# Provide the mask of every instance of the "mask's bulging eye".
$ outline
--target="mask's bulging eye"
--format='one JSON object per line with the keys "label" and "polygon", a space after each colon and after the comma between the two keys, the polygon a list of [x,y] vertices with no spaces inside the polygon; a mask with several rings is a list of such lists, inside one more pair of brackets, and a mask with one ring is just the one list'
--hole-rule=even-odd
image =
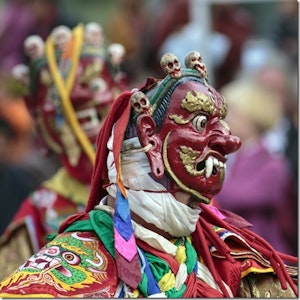
{"label": "mask's bulging eye", "polygon": [[197,131],[201,132],[206,128],[207,122],[207,117],[203,115],[199,115],[195,117],[192,121],[192,123],[194,127]]}
{"label": "mask's bulging eye", "polygon": [[63,258],[69,263],[73,265],[78,264],[80,262],[80,258],[76,255],[74,253],[68,252],[64,252],[62,255]]}

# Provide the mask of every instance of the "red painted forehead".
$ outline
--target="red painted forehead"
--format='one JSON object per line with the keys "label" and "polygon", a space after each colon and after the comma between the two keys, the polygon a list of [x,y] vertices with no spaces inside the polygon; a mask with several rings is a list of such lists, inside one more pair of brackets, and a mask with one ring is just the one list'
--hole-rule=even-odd
{"label": "red painted forehead", "polygon": [[[190,102],[191,110],[193,105],[197,110],[197,108],[204,107],[209,105],[213,105],[219,114],[222,107],[224,101],[219,93],[212,87],[208,85],[207,86],[199,82],[193,81],[187,81],[178,86],[175,90],[171,97],[170,106],[177,105],[182,107],[183,106],[182,102],[184,98],[186,102]],[[200,104],[203,103],[203,105]]]}
{"label": "red painted forehead", "polygon": [[154,103],[154,111],[153,115],[159,128],[162,121],[166,114],[173,114],[171,113],[181,114],[186,117],[192,114],[202,113],[219,118],[225,118],[227,111],[227,105],[224,98],[212,87],[199,80],[193,80],[193,78],[188,80],[182,80],[182,82],[177,82],[172,88],[171,92],[169,91],[162,97],[160,94],[160,99]]}

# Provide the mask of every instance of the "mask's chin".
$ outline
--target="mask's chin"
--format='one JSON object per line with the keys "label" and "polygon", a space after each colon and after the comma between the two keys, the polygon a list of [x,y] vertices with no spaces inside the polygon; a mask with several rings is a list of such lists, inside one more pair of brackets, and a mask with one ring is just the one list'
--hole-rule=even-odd
{"label": "mask's chin", "polygon": [[191,178],[190,183],[181,181],[179,177],[180,175],[177,171],[176,175],[172,170],[167,168],[167,172],[172,172],[172,177],[182,191],[190,195],[190,206],[193,207],[198,206],[198,203],[203,202],[201,203],[209,204],[213,198],[222,188],[224,180],[225,174],[225,168],[217,166],[211,166],[209,173],[207,171],[207,167],[200,168],[200,164],[203,165],[203,162],[196,165],[200,169],[195,169],[195,173],[198,172],[197,176],[191,174],[190,176]]}

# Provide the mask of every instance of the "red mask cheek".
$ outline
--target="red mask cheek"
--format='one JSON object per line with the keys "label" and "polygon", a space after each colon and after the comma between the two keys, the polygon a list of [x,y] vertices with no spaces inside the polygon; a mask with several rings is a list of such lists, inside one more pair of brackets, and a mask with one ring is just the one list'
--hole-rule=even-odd
{"label": "red mask cheek", "polygon": [[224,176],[224,169],[215,169],[212,173],[209,178],[206,178],[205,173],[206,164],[204,155],[209,153],[209,150],[206,145],[206,138],[198,138],[197,150],[194,149],[195,145],[195,135],[191,134],[187,135],[185,131],[181,133],[177,132],[172,134],[171,134],[165,139],[163,153],[164,164],[169,175],[183,190],[192,193],[195,191],[198,197],[203,196],[202,200],[206,199],[211,199],[215,194],[219,192],[222,187]]}
{"label": "red mask cheek", "polygon": [[240,146],[240,142],[239,138],[232,136],[228,130],[220,122],[216,117],[216,120],[210,122],[207,128],[201,133],[197,132],[190,124],[188,125],[175,126],[166,136],[163,143],[163,158],[165,167],[170,177],[184,190],[207,202],[216,194],[221,190],[223,184],[225,173],[225,164],[226,160],[225,155],[237,150]]}

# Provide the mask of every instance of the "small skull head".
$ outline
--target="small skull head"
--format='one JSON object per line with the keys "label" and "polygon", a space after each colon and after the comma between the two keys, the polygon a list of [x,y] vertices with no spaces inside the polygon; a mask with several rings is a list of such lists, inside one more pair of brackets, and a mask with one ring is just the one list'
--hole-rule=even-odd
{"label": "small skull head", "polygon": [[180,78],[181,76],[181,65],[178,58],[173,54],[171,53],[167,53],[163,55],[161,59],[160,64],[164,72],[174,78]]}
{"label": "small skull head", "polygon": [[110,45],[109,45],[108,49],[107,49],[110,56],[111,61],[113,65],[117,67],[120,66],[124,59],[126,50],[124,46],[118,43],[114,43]]}
{"label": "small skull head", "polygon": [[29,84],[29,67],[24,64],[18,64],[12,68],[12,75],[15,80],[16,78],[16,81],[22,84],[22,85],[27,87]]}
{"label": "small skull head", "polygon": [[204,63],[202,63],[202,58],[199,52],[195,51],[191,51],[185,58],[185,64],[187,68],[189,68],[194,69],[198,71],[202,77],[207,77],[207,71],[206,67]]}
{"label": "small skull head", "polygon": [[102,26],[100,24],[93,22],[89,22],[91,23],[86,24],[85,29],[85,42],[90,45],[103,45],[104,39],[104,35]]}
{"label": "small skull head", "polygon": [[24,42],[24,49],[25,53],[31,60],[35,60],[42,57],[44,54],[44,42],[40,36],[36,35],[32,35],[28,37],[27,37]]}
{"label": "small skull head", "polygon": [[147,96],[143,93],[139,91],[132,95],[130,99],[131,103],[131,105],[136,113],[144,113],[151,114],[151,109],[150,102]]}
{"label": "small skull head", "polygon": [[71,31],[67,26],[61,25],[53,29],[52,33],[53,39],[54,44],[57,49],[62,50],[64,49],[66,44],[71,37],[72,36],[72,32]]}

